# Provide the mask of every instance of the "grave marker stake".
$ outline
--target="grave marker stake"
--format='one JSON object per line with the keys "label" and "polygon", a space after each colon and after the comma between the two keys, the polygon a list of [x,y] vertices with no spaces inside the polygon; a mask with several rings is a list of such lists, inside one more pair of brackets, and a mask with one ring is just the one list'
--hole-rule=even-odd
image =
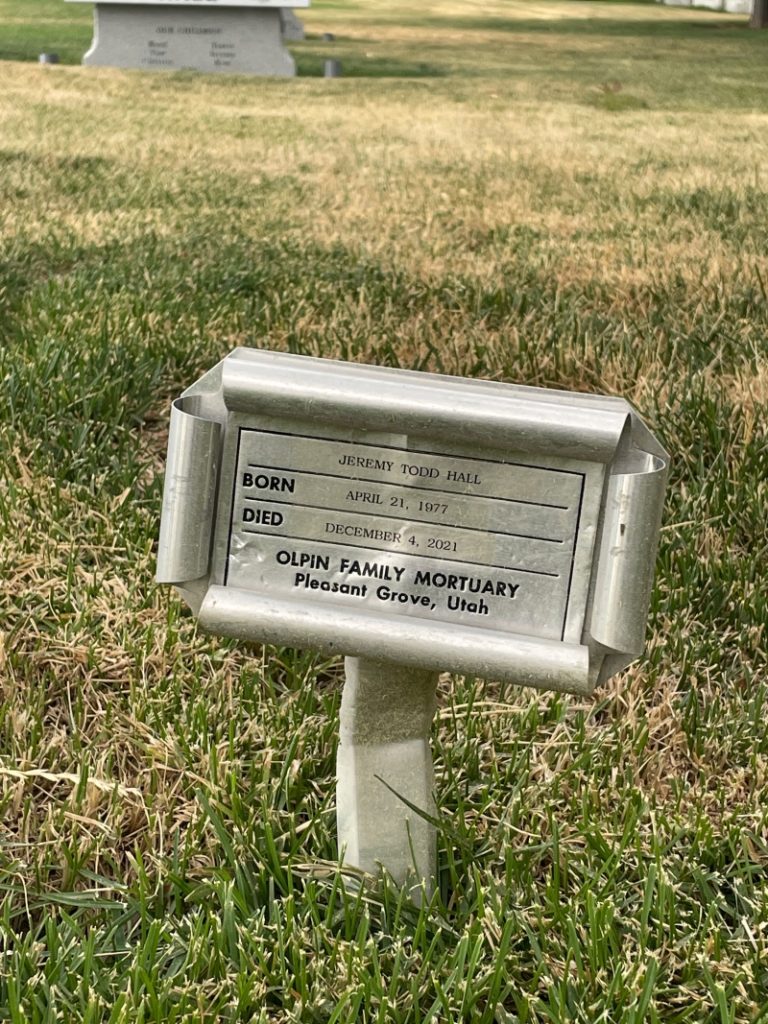
{"label": "grave marker stake", "polygon": [[430,730],[436,707],[437,673],[381,661],[346,657],[340,717],[340,741],[337,758],[337,824],[339,847],[348,862],[374,875],[382,865],[400,885],[413,878],[418,886],[424,879],[429,894],[437,874],[435,825],[419,815],[409,804],[433,818],[436,814]]}
{"label": "grave marker stake", "polygon": [[399,883],[433,888],[437,876],[432,763],[429,738],[439,672],[449,671],[586,696],[642,653],[669,457],[627,402],[617,399],[381,368],[251,349],[238,349],[206,374],[173,403],[156,578],[175,585],[206,631],[247,640],[308,648],[346,657],[337,767],[338,846],[348,862],[371,873],[383,866]]}

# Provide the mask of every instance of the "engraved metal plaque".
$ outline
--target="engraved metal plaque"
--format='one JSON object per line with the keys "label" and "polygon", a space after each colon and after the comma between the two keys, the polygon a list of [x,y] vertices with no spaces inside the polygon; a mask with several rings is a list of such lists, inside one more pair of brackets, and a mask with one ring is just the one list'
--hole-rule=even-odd
{"label": "engraved metal plaque", "polygon": [[158,562],[158,580],[175,584],[209,630],[229,635],[512,680],[524,684],[585,693],[641,653],[668,462],[666,453],[624,400],[527,388],[243,349],[235,351],[174,403]]}

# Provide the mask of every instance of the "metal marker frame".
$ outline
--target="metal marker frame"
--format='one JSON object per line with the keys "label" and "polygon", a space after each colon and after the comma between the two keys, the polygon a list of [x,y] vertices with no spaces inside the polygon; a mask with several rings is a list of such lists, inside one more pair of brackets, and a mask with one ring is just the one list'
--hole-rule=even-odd
{"label": "metal marker frame", "polygon": [[339,838],[351,862],[373,871],[381,861],[399,878],[434,876],[434,832],[396,794],[430,814],[432,769],[428,737],[438,671],[444,670],[585,695],[642,653],[669,457],[627,402],[620,399],[516,386],[238,348],[173,403],[156,579],[176,586],[205,629],[214,633],[347,655],[347,680],[342,705],[338,801]]}

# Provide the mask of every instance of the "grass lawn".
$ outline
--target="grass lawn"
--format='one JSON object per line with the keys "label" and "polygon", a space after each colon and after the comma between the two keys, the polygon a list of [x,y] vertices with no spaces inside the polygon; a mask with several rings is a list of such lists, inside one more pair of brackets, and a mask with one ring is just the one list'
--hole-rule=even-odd
{"label": "grass lawn", "polygon": [[[768,34],[747,30],[746,19],[702,11],[584,0],[445,2],[318,2],[304,15],[309,39],[293,48],[303,77],[289,82],[77,67],[90,39],[90,8],[51,0],[0,0],[0,637],[0,1019],[15,1022],[245,1022],[555,1024],[757,1024],[768,1019],[768,585],[768,75]],[[342,666],[312,654],[204,637],[174,595],[152,582],[170,398],[237,344],[624,396],[635,404],[674,457],[646,656],[587,701],[446,676],[434,727],[441,884],[432,903],[417,909],[386,882],[349,888],[336,865],[333,780]],[[318,79],[324,56],[340,57],[346,77]],[[55,48],[67,64],[38,67],[37,53]]]}

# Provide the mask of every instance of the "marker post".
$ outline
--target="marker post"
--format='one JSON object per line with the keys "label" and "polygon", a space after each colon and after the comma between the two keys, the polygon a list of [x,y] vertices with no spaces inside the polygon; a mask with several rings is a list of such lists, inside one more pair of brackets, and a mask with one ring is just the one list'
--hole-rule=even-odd
{"label": "marker post", "polygon": [[347,862],[375,875],[383,866],[398,884],[423,882],[430,896],[437,875],[435,826],[415,811],[414,807],[434,819],[434,775],[429,732],[436,707],[437,673],[374,660],[349,657],[345,659],[345,677],[340,716],[340,741],[337,758],[337,824],[339,849]]}

